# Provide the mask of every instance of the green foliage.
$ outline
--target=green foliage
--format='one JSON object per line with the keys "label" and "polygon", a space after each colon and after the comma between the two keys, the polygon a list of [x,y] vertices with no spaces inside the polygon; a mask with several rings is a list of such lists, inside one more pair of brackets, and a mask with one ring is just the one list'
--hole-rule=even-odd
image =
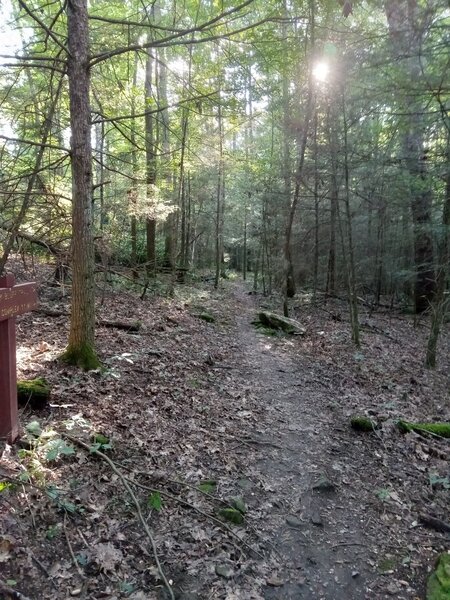
{"label": "green foliage", "polygon": [[450,553],[442,553],[439,558],[435,569],[428,579],[427,585],[426,600],[448,600],[450,597]]}
{"label": "green foliage", "polygon": [[162,500],[160,492],[157,491],[152,493],[148,499],[147,504],[148,502],[148,506],[152,508],[158,512],[161,510],[162,506]]}
{"label": "green foliage", "polygon": [[363,416],[355,416],[351,418],[351,427],[357,431],[365,432],[369,432],[373,431],[379,427],[377,423],[371,419],[367,417]]}
{"label": "green foliage", "polygon": [[243,513],[239,510],[235,508],[224,508],[219,510],[218,514],[225,520],[238,525],[244,523],[244,518]]}
{"label": "green foliage", "polygon": [[198,485],[198,489],[202,492],[210,494],[214,492],[216,492],[215,491],[217,487],[217,482],[214,480],[204,480]]}
{"label": "green foliage", "polygon": [[112,445],[109,438],[99,433],[97,433],[92,436],[93,441],[93,445],[90,446],[89,450],[92,454],[97,451],[104,451],[112,449]]}
{"label": "green foliage", "polygon": [[385,488],[384,488],[377,490],[376,494],[378,498],[382,501],[385,501],[389,499],[390,497],[390,490]]}
{"label": "green foliage", "polygon": [[47,442],[42,448],[45,453],[45,459],[49,462],[55,461],[62,456],[70,456],[75,454],[75,450],[73,446],[66,443],[65,440],[57,438],[58,439],[53,439]]}
{"label": "green foliage", "polygon": [[72,515],[77,513],[84,512],[84,509],[80,506],[78,506],[72,502],[69,501],[64,498],[64,492],[53,486],[48,486],[45,491],[47,495],[53,502],[59,510]]}
{"label": "green foliage", "polygon": [[437,487],[442,486],[443,490],[444,489],[450,490],[450,481],[449,477],[442,477],[439,475],[435,473],[430,473],[429,476],[430,485],[433,487]]}
{"label": "green foliage", "polygon": [[398,428],[404,433],[406,433],[410,431],[414,431],[418,433],[427,433],[441,437],[450,438],[450,423],[445,422],[427,423],[415,423],[399,420],[397,423]]}

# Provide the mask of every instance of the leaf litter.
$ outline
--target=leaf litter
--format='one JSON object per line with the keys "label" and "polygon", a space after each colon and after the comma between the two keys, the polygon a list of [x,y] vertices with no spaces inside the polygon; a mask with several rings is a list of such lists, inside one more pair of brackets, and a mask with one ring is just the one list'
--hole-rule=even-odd
{"label": "leaf litter", "polygon": [[[408,317],[373,314],[371,334],[365,334],[363,352],[355,356],[345,322],[328,318],[317,309],[303,305],[295,316],[309,331],[303,338],[267,337],[250,326],[259,299],[247,296],[239,284],[228,284],[224,291],[180,285],[174,299],[151,297],[142,301],[125,292],[110,290],[98,312],[101,319],[117,320],[131,316],[143,324],[138,334],[98,327],[96,343],[106,370],[84,374],[56,362],[67,337],[68,321],[34,313],[18,319],[19,377],[44,376],[52,386],[51,406],[41,412],[23,411],[20,418],[25,434],[18,445],[3,447],[0,479],[11,484],[0,491],[0,531],[1,577],[30,598],[126,598],[158,600],[170,597],[155,563],[154,552],[122,478],[130,485],[151,531],[162,568],[175,597],[187,600],[219,599],[362,598],[417,598],[423,594],[425,578],[438,553],[449,548],[446,534],[420,526],[418,514],[425,512],[448,521],[448,448],[442,440],[425,438],[412,432],[402,436],[395,428],[395,419],[449,421],[448,382],[448,352],[442,351],[443,363],[434,374],[420,365],[427,329],[414,329]],[[349,427],[354,413],[375,417],[383,426],[373,434],[360,434]],[[68,300],[42,285],[41,303],[68,311]],[[213,323],[198,318],[199,309],[214,315]],[[109,456],[120,476],[99,455]],[[224,511],[234,511],[232,520],[223,519]],[[77,447],[65,434],[86,444]],[[448,348],[448,330],[442,343]],[[344,310],[337,302],[332,311]]]}

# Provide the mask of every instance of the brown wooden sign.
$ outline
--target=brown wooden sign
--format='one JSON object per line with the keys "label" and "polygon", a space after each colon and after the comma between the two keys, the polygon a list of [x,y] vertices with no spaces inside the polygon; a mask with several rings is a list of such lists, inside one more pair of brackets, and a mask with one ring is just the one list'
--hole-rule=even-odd
{"label": "brown wooden sign", "polygon": [[37,306],[37,297],[36,284],[30,283],[16,285],[12,274],[0,278],[0,439],[6,439],[12,443],[18,436],[18,422],[16,355],[15,317],[31,310]]}

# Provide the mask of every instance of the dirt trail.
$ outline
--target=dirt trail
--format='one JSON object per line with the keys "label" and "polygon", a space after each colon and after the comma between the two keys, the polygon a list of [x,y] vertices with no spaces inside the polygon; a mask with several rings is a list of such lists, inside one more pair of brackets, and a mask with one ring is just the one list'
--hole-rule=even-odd
{"label": "dirt trail", "polygon": [[[328,389],[318,390],[317,380],[310,377],[309,366],[305,360],[281,347],[268,336],[258,333],[250,323],[255,312],[254,301],[239,286],[233,291],[241,309],[236,319],[236,345],[241,349],[239,374],[250,382],[266,414],[265,423],[255,434],[261,441],[260,457],[255,465],[248,465],[252,477],[260,482],[265,492],[260,500],[267,509],[266,531],[280,557],[281,568],[270,581],[264,593],[267,600],[313,599],[340,600],[392,597],[372,591],[371,584],[375,576],[369,572],[367,561],[376,560],[367,535],[367,515],[355,492],[353,467],[348,464],[348,442],[336,437],[336,424],[331,428],[334,417]],[[399,593],[396,598],[413,597]]]}

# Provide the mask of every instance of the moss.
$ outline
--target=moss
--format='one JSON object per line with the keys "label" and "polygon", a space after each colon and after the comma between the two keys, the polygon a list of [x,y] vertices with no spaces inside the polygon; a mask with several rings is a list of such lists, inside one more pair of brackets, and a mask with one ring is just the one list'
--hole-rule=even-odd
{"label": "moss", "polygon": [[443,422],[431,423],[413,423],[401,420],[399,420],[397,424],[398,428],[404,433],[411,431],[414,431],[418,433],[427,432],[446,438],[450,438],[450,423]]}
{"label": "moss", "polygon": [[277,336],[280,332],[274,329],[275,328],[268,327],[264,325],[258,320],[256,321],[252,321],[252,323],[257,330],[261,333],[270,336]]}
{"label": "moss", "polygon": [[219,515],[225,520],[231,522],[235,524],[242,524],[244,521],[244,517],[242,513],[238,510],[234,508],[224,508],[219,511]]}
{"label": "moss", "polygon": [[28,404],[34,408],[41,408],[46,405],[50,397],[50,387],[47,381],[43,378],[37,378],[37,379],[25,381],[23,380],[17,382],[17,396],[19,405],[24,405]]}
{"label": "moss", "polygon": [[203,320],[208,323],[214,323],[215,321],[215,317],[209,313],[205,312],[203,312],[196,315],[199,319]]}
{"label": "moss", "polygon": [[374,421],[367,417],[361,416],[356,416],[351,418],[351,426],[354,430],[364,432],[369,432],[373,431],[380,426]]}
{"label": "moss", "polygon": [[92,346],[85,344],[78,347],[68,347],[64,353],[60,356],[60,360],[65,363],[71,365],[76,366],[86,371],[98,369],[101,365],[101,364]]}
{"label": "moss", "polygon": [[437,562],[435,571],[429,577],[427,585],[427,589],[426,600],[449,600],[450,596],[450,554],[444,552],[439,558]]}

